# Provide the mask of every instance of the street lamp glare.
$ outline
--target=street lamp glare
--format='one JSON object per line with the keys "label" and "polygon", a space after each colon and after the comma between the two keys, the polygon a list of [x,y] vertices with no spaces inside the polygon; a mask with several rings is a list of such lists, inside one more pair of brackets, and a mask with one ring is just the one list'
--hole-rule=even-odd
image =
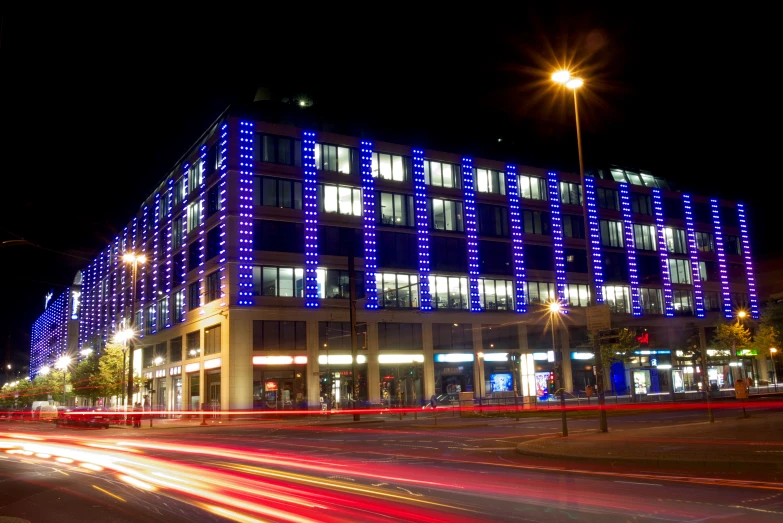
{"label": "street lamp glare", "polygon": [[576,89],[580,87],[584,84],[583,80],[579,78],[572,78],[565,84],[567,88],[574,89]]}
{"label": "street lamp glare", "polygon": [[69,366],[71,362],[71,358],[68,356],[62,356],[62,357],[58,359],[56,364],[59,369],[64,370]]}
{"label": "street lamp glare", "polygon": [[94,349],[88,348],[80,351],[80,354],[83,356],[88,356],[92,354],[93,350]]}
{"label": "street lamp glare", "polygon": [[156,357],[154,361],[155,365],[159,365],[163,362],[163,358],[160,357]]}
{"label": "street lamp glare", "polygon": [[137,263],[144,264],[146,261],[146,255],[135,255],[135,253],[127,253],[123,255],[123,261],[126,263]]}
{"label": "street lamp glare", "polygon": [[775,354],[777,351],[777,349],[773,347],[769,349],[770,353]]}
{"label": "street lamp glare", "polygon": [[552,80],[557,83],[566,84],[571,78],[570,72],[566,70],[559,70],[552,74]]}
{"label": "street lamp glare", "polygon": [[39,370],[39,374],[41,375],[45,375],[49,374],[50,370],[51,370],[50,367],[46,366],[44,366]]}
{"label": "street lamp glare", "polygon": [[551,302],[548,306],[549,311],[552,313],[557,313],[561,311],[561,306],[559,302],[555,301],[556,302]]}
{"label": "street lamp glare", "polygon": [[738,313],[738,317],[741,319],[745,318],[747,314],[745,311],[739,311]]}

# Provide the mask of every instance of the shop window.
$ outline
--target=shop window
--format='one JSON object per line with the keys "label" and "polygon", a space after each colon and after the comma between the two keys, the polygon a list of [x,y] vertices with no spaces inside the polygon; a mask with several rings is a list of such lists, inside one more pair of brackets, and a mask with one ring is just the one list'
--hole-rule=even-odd
{"label": "shop window", "polygon": [[400,227],[415,227],[414,199],[410,195],[381,192],[378,194],[377,217],[378,223],[385,226]]}
{"label": "shop window", "polygon": [[386,273],[376,273],[378,300],[379,306],[386,308],[419,308],[419,288],[417,275]]}
{"label": "shop window", "polygon": [[378,336],[379,350],[400,351],[412,350],[419,351],[423,351],[421,323],[390,323],[378,322]]}
{"label": "shop window", "polygon": [[438,309],[447,309],[468,310],[470,306],[468,284],[468,279],[465,277],[457,277],[435,276],[430,275],[429,280],[433,308]]}
{"label": "shop window", "polygon": [[505,194],[505,173],[499,171],[484,169],[475,169],[475,187],[477,192],[482,193]]}
{"label": "shop window", "polygon": [[462,188],[461,166],[442,162],[424,160],[425,184],[436,187],[457,188]]}
{"label": "shop window", "polygon": [[253,320],[253,351],[306,351],[306,322],[302,321],[277,321]]}
{"label": "shop window", "polygon": [[504,280],[487,279],[481,278],[478,282],[479,296],[482,309],[489,311],[514,311],[514,286],[512,281]]}
{"label": "shop window", "polygon": [[450,350],[473,351],[473,339],[472,324],[432,323],[433,341],[433,348],[435,351],[444,350]]}
{"label": "shop window", "polygon": [[518,179],[519,197],[523,198],[543,201],[548,199],[547,180],[537,177],[525,175],[519,175]]}
{"label": "shop window", "polygon": [[409,173],[410,169],[409,164],[410,160],[403,156],[374,152],[372,155],[372,176],[378,178],[394,181],[405,181],[409,179]]}
{"label": "shop window", "polygon": [[221,352],[221,333],[222,329],[220,324],[217,324],[204,329],[204,347],[206,355],[216,354]]}

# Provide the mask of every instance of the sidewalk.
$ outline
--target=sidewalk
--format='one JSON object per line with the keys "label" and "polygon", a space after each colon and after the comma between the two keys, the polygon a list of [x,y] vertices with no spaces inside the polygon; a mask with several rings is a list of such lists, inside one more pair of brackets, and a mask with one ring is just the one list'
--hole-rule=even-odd
{"label": "sidewalk", "polygon": [[536,439],[520,443],[517,447],[517,453],[530,456],[651,467],[670,467],[677,466],[707,470],[732,471],[756,471],[762,468],[768,471],[783,472],[783,412],[765,412],[752,415],[748,418],[741,417],[719,420],[714,423],[705,422],[612,431],[607,433],[593,432],[572,434],[564,438],[559,436]]}

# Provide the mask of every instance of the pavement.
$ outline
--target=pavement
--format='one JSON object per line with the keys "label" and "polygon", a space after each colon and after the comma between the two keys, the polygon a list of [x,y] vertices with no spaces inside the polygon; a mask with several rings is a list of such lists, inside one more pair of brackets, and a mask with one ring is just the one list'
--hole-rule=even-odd
{"label": "pavement", "polygon": [[639,428],[610,429],[607,434],[596,431],[582,432],[564,437],[560,434],[521,442],[517,446],[517,452],[522,455],[563,460],[602,462],[608,464],[644,467],[686,468],[690,470],[752,472],[763,468],[766,472],[783,470],[783,412],[765,411],[750,413],[746,419],[741,414],[716,420],[713,424],[707,421]]}

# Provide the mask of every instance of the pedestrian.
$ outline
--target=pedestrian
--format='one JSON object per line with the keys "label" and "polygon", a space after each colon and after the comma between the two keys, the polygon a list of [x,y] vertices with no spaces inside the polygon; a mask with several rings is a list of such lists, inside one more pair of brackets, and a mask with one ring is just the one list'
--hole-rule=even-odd
{"label": "pedestrian", "polygon": [[142,411],[142,406],[140,402],[135,402],[133,410],[134,410],[133,419],[133,428],[141,428],[141,416],[140,412]]}

